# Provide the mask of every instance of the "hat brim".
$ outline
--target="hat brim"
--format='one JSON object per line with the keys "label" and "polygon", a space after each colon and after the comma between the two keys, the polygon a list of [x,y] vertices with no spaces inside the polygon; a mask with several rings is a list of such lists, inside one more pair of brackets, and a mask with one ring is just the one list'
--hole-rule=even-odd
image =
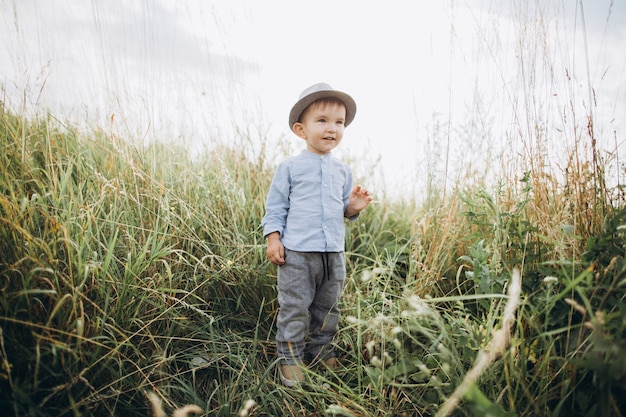
{"label": "hat brim", "polygon": [[343,102],[346,108],[346,113],[345,126],[348,126],[354,119],[356,112],[356,103],[353,98],[349,95],[340,91],[334,90],[321,90],[312,93],[300,99],[291,109],[289,117],[289,126],[292,131],[294,124],[298,122],[302,114],[307,107],[314,102],[320,99],[329,98],[335,98]]}

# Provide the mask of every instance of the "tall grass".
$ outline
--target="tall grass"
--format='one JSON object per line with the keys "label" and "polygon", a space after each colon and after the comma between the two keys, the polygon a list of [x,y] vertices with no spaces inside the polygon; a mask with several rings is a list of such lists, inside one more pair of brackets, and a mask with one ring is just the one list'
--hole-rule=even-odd
{"label": "tall grass", "polygon": [[[243,165],[234,152],[217,153],[206,168],[193,169],[181,150],[158,148],[139,151],[114,138],[95,131],[90,139],[79,138],[75,131],[51,131],[51,119],[33,125],[2,112],[3,163],[2,202],[3,352],[6,382],[3,398],[10,401],[17,415],[26,407],[65,413],[81,409],[116,411],[120,404],[141,410],[144,403],[143,389],[170,390],[169,378],[162,378],[163,370],[190,355],[202,353],[210,335],[209,328],[228,316],[228,328],[254,332],[256,321],[271,321],[271,315],[263,312],[273,304],[271,275],[264,271],[258,240],[259,214],[245,211],[245,198],[260,198],[259,183],[248,178],[254,171]],[[256,289],[252,294],[241,294],[240,285]],[[251,265],[259,265],[255,274],[241,272],[252,270]]]}
{"label": "tall grass", "polygon": [[[279,384],[273,339],[277,309],[275,268],[266,261],[261,228],[265,197],[275,165],[266,150],[255,145],[247,132],[229,146],[220,146],[192,159],[184,148],[171,144],[134,145],[132,140],[102,129],[84,131],[48,116],[30,119],[0,107],[0,390],[0,407],[10,416],[157,415],[193,412],[209,416],[318,416],[322,415],[363,416],[623,416],[626,409],[626,278],[623,190],[610,182],[609,166],[621,163],[601,153],[592,109],[578,107],[574,88],[566,84],[560,129],[548,130],[551,120],[538,98],[560,84],[544,18],[548,8],[540,7],[533,14],[525,1],[514,6],[520,24],[515,42],[520,74],[507,88],[514,125],[508,133],[523,146],[503,150],[496,179],[474,163],[456,175],[429,178],[427,194],[423,201],[376,200],[356,223],[347,224],[348,276],[342,301],[342,326],[336,340],[341,365],[337,370],[307,369],[305,384],[292,389]],[[510,295],[513,271],[520,271],[520,297]],[[549,160],[558,151],[561,166]],[[518,102],[516,88],[525,92]],[[553,146],[565,137],[563,148]],[[462,139],[476,140],[476,132]],[[551,88],[541,91],[543,81]]]}
{"label": "tall grass", "polygon": [[0,205],[0,356],[0,402],[10,415],[145,415],[159,399],[166,413],[192,403],[209,415],[288,415],[434,415],[455,390],[500,325],[511,271],[519,267],[523,278],[519,312],[507,348],[476,381],[451,415],[599,415],[621,415],[626,388],[624,363],[624,237],[620,229],[625,214],[597,188],[586,188],[595,171],[574,170],[582,176],[567,178],[566,187],[558,187],[548,173],[534,172],[496,189],[460,188],[446,198],[433,195],[422,207],[410,202],[377,201],[356,223],[348,225],[348,279],[343,300],[344,320],[337,341],[342,366],[336,371],[311,369],[302,388],[284,388],[276,378],[273,336],[276,313],[275,270],[265,259],[260,227],[265,195],[274,167],[263,154],[254,159],[237,151],[237,146],[222,147],[192,160],[181,147],[154,145],[144,149],[104,131],[80,132],[53,119],[29,120],[1,110],[2,163]]}

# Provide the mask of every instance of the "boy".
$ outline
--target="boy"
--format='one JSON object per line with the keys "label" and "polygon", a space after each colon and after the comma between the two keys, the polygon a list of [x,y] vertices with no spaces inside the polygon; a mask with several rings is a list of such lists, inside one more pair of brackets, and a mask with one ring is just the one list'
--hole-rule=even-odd
{"label": "boy", "polygon": [[330,345],[338,329],[339,313],[338,305],[346,274],[344,247],[345,230],[344,218],[354,221],[372,200],[367,190],[358,185],[352,190],[352,175],[349,167],[331,156],[331,152],[341,142],[345,128],[352,122],[356,112],[356,103],[349,95],[331,88],[328,84],[318,83],[303,91],[289,115],[289,126],[295,134],[306,142],[306,148],[300,155],[289,158],[278,166],[267,197],[265,214],[262,223],[268,243],[266,254],[270,262],[278,265],[278,300],[280,308],[277,321],[277,353],[281,361],[280,375],[284,385],[293,386],[304,379],[303,365],[306,332],[310,337],[309,353],[313,363],[322,362],[332,368],[336,363],[336,354]]}

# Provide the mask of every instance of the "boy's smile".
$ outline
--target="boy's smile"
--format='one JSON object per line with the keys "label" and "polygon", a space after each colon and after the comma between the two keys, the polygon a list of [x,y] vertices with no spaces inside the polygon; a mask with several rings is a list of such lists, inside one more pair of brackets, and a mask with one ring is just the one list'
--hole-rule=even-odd
{"label": "boy's smile", "polygon": [[344,105],[340,103],[330,102],[328,103],[314,103],[306,109],[301,118],[302,122],[297,122],[294,126],[294,132],[300,137],[306,141],[308,151],[321,155],[329,153],[339,144],[342,139],[345,127],[346,110]]}

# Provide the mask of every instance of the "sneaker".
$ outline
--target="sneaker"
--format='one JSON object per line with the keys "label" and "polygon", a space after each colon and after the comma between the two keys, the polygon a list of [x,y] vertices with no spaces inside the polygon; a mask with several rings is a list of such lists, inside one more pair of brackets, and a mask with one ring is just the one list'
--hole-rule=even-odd
{"label": "sneaker", "polygon": [[293,387],[298,385],[304,381],[304,371],[300,365],[295,364],[293,365],[281,365],[279,372],[281,381],[285,386],[289,387]]}

